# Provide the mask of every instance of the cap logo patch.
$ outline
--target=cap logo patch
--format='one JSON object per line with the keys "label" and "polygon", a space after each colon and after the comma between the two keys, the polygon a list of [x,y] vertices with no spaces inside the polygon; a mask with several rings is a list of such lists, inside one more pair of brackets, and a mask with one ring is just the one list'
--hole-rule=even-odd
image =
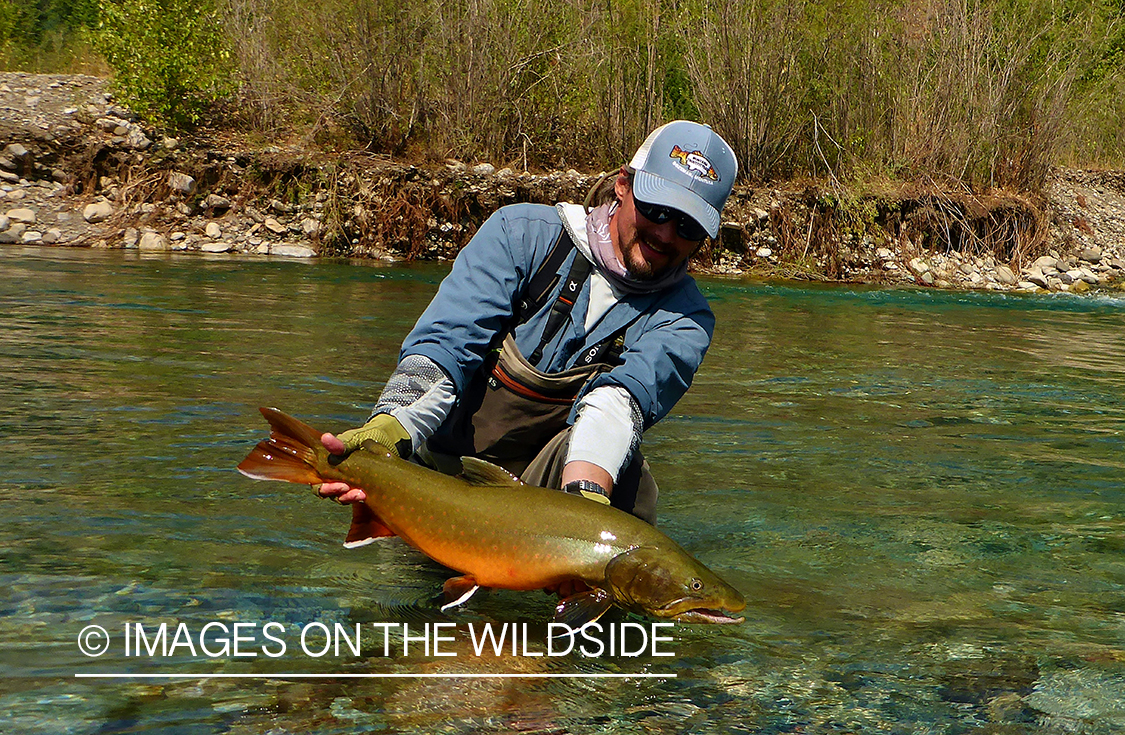
{"label": "cap logo patch", "polygon": [[713,182],[718,182],[720,178],[710,161],[701,151],[686,151],[675,145],[670,153],[670,158],[676,159],[676,165],[687,173],[702,179],[708,179]]}

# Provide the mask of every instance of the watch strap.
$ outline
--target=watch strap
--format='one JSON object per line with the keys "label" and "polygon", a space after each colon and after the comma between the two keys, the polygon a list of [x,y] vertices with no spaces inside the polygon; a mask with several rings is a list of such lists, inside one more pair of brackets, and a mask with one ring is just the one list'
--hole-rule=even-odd
{"label": "watch strap", "polygon": [[609,504],[610,500],[607,490],[597,483],[590,480],[582,479],[578,479],[570,482],[563,486],[563,490],[569,494],[577,495],[604,504]]}

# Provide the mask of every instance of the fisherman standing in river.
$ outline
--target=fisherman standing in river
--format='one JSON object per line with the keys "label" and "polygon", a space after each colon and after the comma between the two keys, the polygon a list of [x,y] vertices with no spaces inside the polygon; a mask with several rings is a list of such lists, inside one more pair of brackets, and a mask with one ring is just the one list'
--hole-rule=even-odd
{"label": "fisherman standing in river", "polygon": [[[365,426],[321,438],[328,451],[342,455],[371,438],[402,456],[452,474],[459,471],[459,456],[477,456],[504,467],[530,484],[563,490],[612,505],[654,524],[658,488],[639,450],[642,433],[666,415],[687,390],[711,341],[715,318],[686,268],[706,236],[717,237],[721,213],[738,170],[735,155],[727,143],[706,125],[677,120],[655,129],[616,178],[602,178],[583,205],[509,205],[492,214],[456,259],[452,270],[404,343],[397,365]],[[318,494],[351,503],[365,498],[363,490],[335,481],[319,486]],[[512,508],[515,513],[536,512],[531,508]]]}

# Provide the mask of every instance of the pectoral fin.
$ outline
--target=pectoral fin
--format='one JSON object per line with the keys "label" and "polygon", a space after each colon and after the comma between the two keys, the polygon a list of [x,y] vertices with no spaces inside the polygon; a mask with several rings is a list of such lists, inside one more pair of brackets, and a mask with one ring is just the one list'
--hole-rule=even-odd
{"label": "pectoral fin", "polygon": [[472,595],[480,588],[476,580],[470,575],[465,575],[460,577],[452,578],[446,581],[443,586],[443,591],[447,602],[440,608],[443,612],[448,609],[462,604],[472,597]]}
{"label": "pectoral fin", "polygon": [[370,544],[379,538],[397,535],[384,524],[369,506],[362,502],[352,503],[353,517],[352,523],[343,546],[347,548],[356,548]]}
{"label": "pectoral fin", "polygon": [[554,622],[567,625],[571,630],[576,632],[591,623],[596,621],[613,606],[613,599],[609,592],[596,588],[566,598],[557,604]]}

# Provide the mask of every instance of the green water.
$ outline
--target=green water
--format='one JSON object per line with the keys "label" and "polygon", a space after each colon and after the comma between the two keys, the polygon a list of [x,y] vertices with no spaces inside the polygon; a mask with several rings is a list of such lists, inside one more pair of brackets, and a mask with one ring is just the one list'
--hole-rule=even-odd
{"label": "green water", "polygon": [[[666,657],[477,655],[461,634],[440,658],[392,638],[388,656],[371,623],[451,623],[459,635],[472,623],[530,623],[531,653],[540,652],[553,601],[541,593],[494,592],[445,618],[426,601],[447,575],[397,541],[346,552],[340,546],[348,512],[289,484],[252,482],[232,470],[266,428],[255,408],[273,404],[319,427],[339,430],[362,420],[395,362],[398,344],[441,280],[443,268],[6,248],[0,259],[0,733],[342,733],[365,732],[703,733],[766,732],[1104,733],[1125,731],[1125,302],[1109,297],[1011,296],[845,288],[797,288],[703,279],[720,324],[715,342],[691,392],[644,441],[661,486],[660,527],[747,594],[747,621],[735,628],[676,627]],[[261,635],[243,648],[259,655],[124,655],[124,625],[184,627],[194,634],[210,622],[257,631],[272,621],[289,645],[284,656],[266,656]],[[295,643],[309,622],[366,627],[362,654],[306,656]],[[101,625],[112,637],[106,655],[85,657],[76,642],[87,625]],[[287,679],[293,674],[407,674],[402,678]],[[75,678],[104,673],[197,675],[178,678]],[[604,674],[655,674],[663,678],[592,678]]]}

